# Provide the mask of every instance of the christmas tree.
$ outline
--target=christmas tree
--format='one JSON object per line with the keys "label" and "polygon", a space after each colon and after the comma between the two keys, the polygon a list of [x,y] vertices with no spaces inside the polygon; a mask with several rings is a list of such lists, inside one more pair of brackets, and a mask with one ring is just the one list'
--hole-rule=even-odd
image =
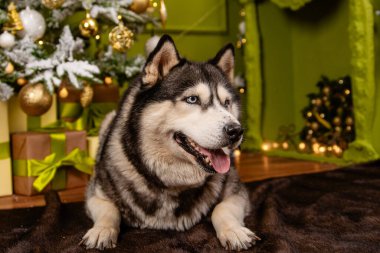
{"label": "christmas tree", "polygon": [[[0,62],[0,100],[5,101],[15,93],[28,84],[42,83],[51,94],[59,88],[65,79],[75,88],[82,89],[85,84],[101,83],[110,84],[114,82],[119,84],[138,73],[144,63],[144,58],[140,56],[131,58],[126,53],[136,39],[136,35],[142,32],[147,24],[159,25],[157,15],[158,8],[167,10],[158,4],[164,5],[164,1],[136,0],[42,0],[38,1],[19,0],[15,1],[1,1],[0,6]],[[79,13],[86,16],[77,22],[72,21],[71,17]],[[166,21],[166,13],[161,13],[162,22]]]}
{"label": "christmas tree", "polygon": [[341,157],[343,151],[348,148],[348,144],[355,139],[355,130],[354,123],[353,104],[350,78],[347,76],[337,80],[330,80],[326,77],[321,78],[323,79],[316,84],[319,89],[319,93],[312,93],[308,95],[310,101],[308,106],[303,109],[302,114],[305,119],[305,125],[300,134],[301,143],[299,145],[300,151],[308,151],[320,154],[334,154]]}

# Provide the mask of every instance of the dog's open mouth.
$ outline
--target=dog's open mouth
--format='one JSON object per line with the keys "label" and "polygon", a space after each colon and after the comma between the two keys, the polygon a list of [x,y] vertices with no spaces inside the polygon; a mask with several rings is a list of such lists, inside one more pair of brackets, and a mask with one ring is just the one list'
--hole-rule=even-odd
{"label": "dog's open mouth", "polygon": [[175,141],[188,153],[195,157],[196,161],[200,164],[205,171],[209,173],[225,173],[229,171],[230,165],[230,157],[224,153],[223,149],[207,149],[201,146],[182,133],[177,131],[174,135]]}

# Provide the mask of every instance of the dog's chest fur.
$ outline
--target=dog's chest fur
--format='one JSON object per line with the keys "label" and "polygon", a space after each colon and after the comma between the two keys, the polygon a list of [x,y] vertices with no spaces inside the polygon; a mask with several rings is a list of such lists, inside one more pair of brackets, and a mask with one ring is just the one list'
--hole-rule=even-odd
{"label": "dog's chest fur", "polygon": [[[118,207],[126,224],[131,226],[144,228],[165,229],[185,230],[196,224],[203,216],[207,215],[212,208],[220,199],[223,192],[226,176],[219,174],[209,176],[202,184],[194,187],[186,188],[163,188],[147,183],[146,179],[142,177],[136,181],[132,181],[124,176],[119,170],[113,168],[106,162],[101,162],[97,167],[107,166],[108,169],[97,169],[95,180],[95,185],[99,186],[109,199],[113,200]],[[135,179],[140,176],[135,175]]]}

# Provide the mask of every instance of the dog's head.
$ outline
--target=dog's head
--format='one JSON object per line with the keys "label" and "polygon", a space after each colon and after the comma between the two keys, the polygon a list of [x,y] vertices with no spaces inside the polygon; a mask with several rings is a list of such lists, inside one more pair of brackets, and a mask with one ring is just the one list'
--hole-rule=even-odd
{"label": "dog's head", "polygon": [[144,161],[148,167],[166,181],[185,183],[196,183],[211,173],[227,173],[230,167],[229,151],[239,146],[242,140],[243,130],[239,121],[239,97],[232,85],[234,66],[234,47],[230,44],[221,49],[213,59],[204,63],[191,62],[181,58],[172,39],[168,36],[164,35],[149,56],[142,73],[140,91],[136,97],[135,105],[133,111],[138,112],[139,122],[139,142]]}

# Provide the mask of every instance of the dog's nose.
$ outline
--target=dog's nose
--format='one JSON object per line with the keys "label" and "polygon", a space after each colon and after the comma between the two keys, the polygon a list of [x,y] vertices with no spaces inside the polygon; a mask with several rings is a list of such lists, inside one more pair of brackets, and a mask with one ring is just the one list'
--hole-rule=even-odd
{"label": "dog's nose", "polygon": [[234,124],[229,124],[224,127],[224,130],[226,134],[230,141],[231,142],[235,142],[239,140],[242,135],[244,130],[243,129],[240,124],[232,123]]}

